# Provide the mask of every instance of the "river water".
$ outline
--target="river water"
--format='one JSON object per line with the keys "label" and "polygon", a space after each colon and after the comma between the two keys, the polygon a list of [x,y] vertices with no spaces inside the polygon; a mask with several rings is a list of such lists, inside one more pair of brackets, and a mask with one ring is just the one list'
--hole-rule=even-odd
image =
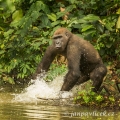
{"label": "river water", "polygon": [[53,82],[47,83],[43,80],[38,78],[34,81],[32,80],[30,84],[24,89],[19,93],[18,92],[16,87],[16,90],[9,90],[1,87],[0,90],[0,120],[89,120],[120,120],[120,113],[119,111],[109,110],[100,110],[92,108],[74,105],[72,101],[73,96],[77,91],[81,89],[81,86],[77,86],[73,88],[70,92],[59,92],[61,87],[63,83],[63,77],[57,77]]}

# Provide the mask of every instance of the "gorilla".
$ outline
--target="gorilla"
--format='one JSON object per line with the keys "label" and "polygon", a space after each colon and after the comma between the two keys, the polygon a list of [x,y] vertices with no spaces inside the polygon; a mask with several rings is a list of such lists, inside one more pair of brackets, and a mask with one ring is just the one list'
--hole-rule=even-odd
{"label": "gorilla", "polygon": [[69,31],[68,29],[64,28],[60,28],[54,32],[52,39],[53,40],[52,45],[49,46],[46,51],[41,61],[38,66],[34,75],[33,74],[33,79],[35,79],[37,75],[41,73],[42,71],[43,70],[47,72],[52,62],[57,54],[59,54],[63,55],[67,58],[68,64],[68,72],[65,77],[64,80],[64,82],[62,86],[61,91],[68,91],[72,89],[75,84],[79,85],[91,79],[93,81],[92,88],[93,91],[96,92],[98,91],[103,81],[103,79],[107,72],[106,66],[104,66],[103,62],[98,52],[97,51],[90,42],[87,41],[77,36]]}

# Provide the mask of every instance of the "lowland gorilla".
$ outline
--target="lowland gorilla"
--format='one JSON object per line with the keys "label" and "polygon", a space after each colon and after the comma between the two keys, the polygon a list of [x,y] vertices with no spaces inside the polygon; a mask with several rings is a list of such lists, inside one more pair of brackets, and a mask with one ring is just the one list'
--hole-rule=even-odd
{"label": "lowland gorilla", "polygon": [[80,84],[89,80],[90,78],[93,82],[93,86],[92,84],[93,90],[93,91],[97,92],[99,89],[102,83],[103,79],[107,72],[107,70],[105,66],[103,64],[102,60],[97,51],[89,42],[80,38],[65,28],[60,28],[54,32],[53,39],[53,43],[47,49],[42,59],[42,60],[38,66],[36,71],[33,77],[35,79],[37,75],[41,73],[41,70],[49,71],[48,70],[50,66],[50,65],[54,59],[57,54],[61,54],[65,56],[67,58],[68,64],[68,72],[65,77],[63,85],[61,89],[61,91],[68,91],[73,88],[74,85],[76,84]]}

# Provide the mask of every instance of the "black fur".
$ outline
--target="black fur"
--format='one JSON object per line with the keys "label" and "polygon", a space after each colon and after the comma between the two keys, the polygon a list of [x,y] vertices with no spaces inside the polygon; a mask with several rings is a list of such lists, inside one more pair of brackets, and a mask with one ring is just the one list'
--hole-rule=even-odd
{"label": "black fur", "polygon": [[50,65],[54,59],[57,54],[61,54],[65,56],[66,56],[68,63],[68,70],[69,70],[65,77],[63,87],[62,85],[61,91],[68,91],[73,88],[74,85],[76,84],[80,84],[89,80],[90,78],[93,82],[93,86],[92,84],[93,90],[93,91],[97,92],[101,85],[103,81],[103,79],[107,72],[107,70],[103,63],[101,58],[99,54],[95,48],[87,41],[80,38],[74,34],[73,34],[65,28],[60,28],[54,33],[53,38],[53,44],[48,47],[42,60],[38,66],[36,71],[34,75],[34,78],[36,78],[37,74],[40,74],[42,69],[43,70],[48,71]]}

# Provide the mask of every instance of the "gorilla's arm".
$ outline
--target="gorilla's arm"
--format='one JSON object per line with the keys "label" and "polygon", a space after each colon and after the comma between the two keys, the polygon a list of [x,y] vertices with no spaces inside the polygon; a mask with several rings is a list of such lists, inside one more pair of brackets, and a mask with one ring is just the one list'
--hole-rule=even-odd
{"label": "gorilla's arm", "polygon": [[46,70],[47,72],[49,68],[57,53],[56,50],[53,45],[52,45],[48,47],[41,61],[37,67],[35,74],[33,75],[33,79],[35,79],[36,78],[38,74],[40,74],[42,70],[46,72]]}
{"label": "gorilla's arm", "polygon": [[69,91],[71,88],[72,90],[72,88],[76,83],[77,82],[79,77],[80,77],[80,68],[79,70],[80,62],[81,54],[79,50],[80,49],[77,49],[75,45],[70,45],[72,46],[68,46],[67,53],[68,67],[69,70],[65,77],[63,87],[62,85],[61,91]]}

